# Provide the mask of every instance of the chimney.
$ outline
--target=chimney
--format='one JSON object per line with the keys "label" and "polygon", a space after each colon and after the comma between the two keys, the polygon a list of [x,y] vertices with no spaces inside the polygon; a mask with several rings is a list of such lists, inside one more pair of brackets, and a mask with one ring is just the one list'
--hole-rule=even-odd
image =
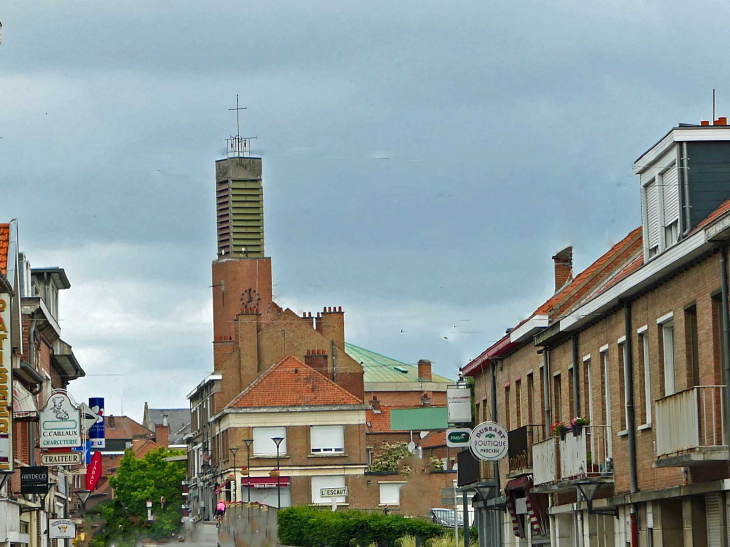
{"label": "chimney", "polygon": [[381,411],[380,401],[378,400],[376,395],[373,395],[373,398],[369,402],[374,412],[379,414],[383,411]]}
{"label": "chimney", "polygon": [[169,426],[168,415],[163,413],[162,416],[162,425],[166,427],[168,427]]}
{"label": "chimney", "polygon": [[155,442],[159,445],[165,448],[169,448],[169,425],[167,425],[166,415],[163,419],[163,424],[155,424]]}
{"label": "chimney", "polygon": [[727,117],[718,117],[718,119],[714,121],[714,125],[722,126],[726,126],[727,124]]}
{"label": "chimney", "polygon": [[115,429],[116,427],[115,417],[114,415],[110,415],[106,417],[105,422],[105,426],[110,427],[108,428]]}
{"label": "chimney", "polygon": [[423,381],[428,382],[432,381],[432,373],[431,369],[432,363],[428,360],[422,359],[418,361],[418,377]]}
{"label": "chimney", "polygon": [[321,321],[317,320],[317,327],[321,325],[321,329],[317,329],[324,337],[333,342],[340,349],[344,351],[345,344],[344,325],[344,313],[341,307],[325,307],[321,313]]}
{"label": "chimney", "polygon": [[555,293],[562,289],[566,284],[572,280],[573,266],[573,246],[568,246],[557,253],[552,258],[554,262],[555,288]]}
{"label": "chimney", "polygon": [[328,357],[325,350],[308,350],[304,356],[304,360],[305,364],[324,376],[331,380],[333,375],[329,373],[328,366]]}

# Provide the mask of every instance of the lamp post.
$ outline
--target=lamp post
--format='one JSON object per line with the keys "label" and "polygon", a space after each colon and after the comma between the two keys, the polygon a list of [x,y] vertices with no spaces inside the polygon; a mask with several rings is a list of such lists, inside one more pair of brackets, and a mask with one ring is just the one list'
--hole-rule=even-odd
{"label": "lamp post", "polygon": [[234,478],[233,483],[234,481],[233,488],[233,502],[236,503],[237,499],[237,482],[236,459],[236,455],[240,447],[235,446],[230,448],[230,450],[233,456],[233,470]]}
{"label": "lamp post", "polygon": [[246,445],[247,449],[247,471],[248,477],[247,498],[247,502],[250,503],[251,501],[250,492],[251,494],[251,484],[250,461],[250,450],[253,443],[253,439],[243,439],[243,441]]}
{"label": "lamp post", "polygon": [[614,506],[612,509],[602,510],[593,510],[593,500],[598,492],[603,483],[597,481],[586,479],[587,480],[582,480],[575,483],[577,489],[586,501],[589,515],[591,514],[602,515],[610,515],[619,518],[618,506]]}
{"label": "lamp post", "polygon": [[281,505],[280,488],[280,445],[285,439],[281,437],[275,437],[271,440],[276,444],[277,456],[277,509],[280,509]]}

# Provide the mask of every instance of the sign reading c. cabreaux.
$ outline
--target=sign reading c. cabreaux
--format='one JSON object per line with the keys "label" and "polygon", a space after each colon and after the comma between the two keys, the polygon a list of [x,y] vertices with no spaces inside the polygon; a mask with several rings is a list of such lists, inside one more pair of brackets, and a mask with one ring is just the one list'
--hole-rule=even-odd
{"label": "sign reading c. cabreaux", "polygon": [[80,416],[77,408],[73,404],[65,391],[53,391],[49,397],[44,408],[40,413],[40,448],[47,448],[76,447],[81,445]]}
{"label": "sign reading c. cabreaux", "polygon": [[497,461],[502,459],[507,455],[508,449],[508,435],[506,429],[501,425],[495,422],[482,422],[472,430],[470,442],[470,448],[475,457],[484,461]]}

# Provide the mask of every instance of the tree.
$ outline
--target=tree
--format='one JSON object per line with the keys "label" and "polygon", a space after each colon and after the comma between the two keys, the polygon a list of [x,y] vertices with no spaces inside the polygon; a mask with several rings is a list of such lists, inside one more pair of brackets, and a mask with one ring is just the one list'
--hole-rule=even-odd
{"label": "tree", "polygon": [[391,444],[384,441],[374,454],[370,470],[376,472],[397,472],[401,461],[411,455],[406,443],[402,442]]}
{"label": "tree", "polygon": [[[186,477],[186,461],[165,461],[169,456],[183,455],[184,451],[173,451],[163,448],[150,450],[143,458],[137,459],[133,450],[127,449],[120,463],[115,476],[110,477],[109,484],[114,490],[114,499],[101,510],[105,521],[105,530],[109,536],[139,534],[142,527],[150,527],[143,533],[152,537],[168,537],[179,528],[182,514],[182,482]],[[155,519],[150,526],[147,522],[147,508],[145,503],[149,500],[153,502],[153,512]],[[164,508],[160,506],[160,497],[166,498]]]}

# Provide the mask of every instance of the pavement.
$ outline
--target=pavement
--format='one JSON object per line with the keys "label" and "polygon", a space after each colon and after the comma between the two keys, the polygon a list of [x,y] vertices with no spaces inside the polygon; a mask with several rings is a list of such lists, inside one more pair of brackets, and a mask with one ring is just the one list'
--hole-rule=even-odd
{"label": "pavement", "polygon": [[192,529],[185,542],[173,544],[169,547],[174,547],[174,545],[184,545],[190,547],[215,547],[218,542],[218,531],[214,523],[200,522],[192,527]]}

